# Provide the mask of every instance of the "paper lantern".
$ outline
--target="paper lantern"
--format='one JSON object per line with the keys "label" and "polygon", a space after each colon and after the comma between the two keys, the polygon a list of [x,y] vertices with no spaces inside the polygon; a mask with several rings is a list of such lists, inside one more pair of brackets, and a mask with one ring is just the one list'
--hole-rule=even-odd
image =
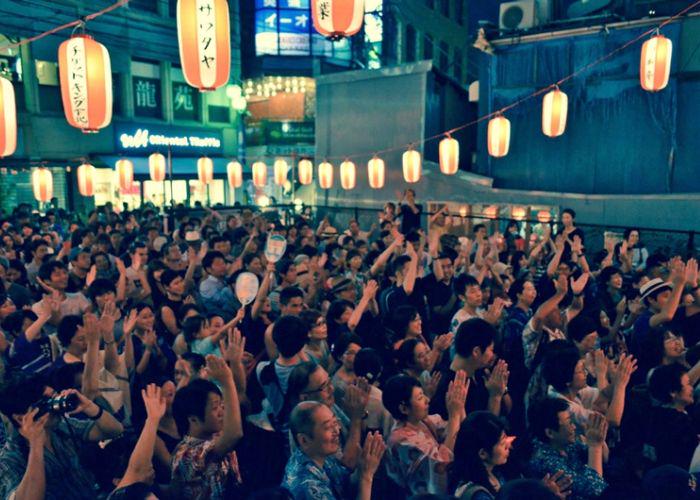
{"label": "paper lantern", "polygon": [[36,200],[43,203],[49,202],[53,195],[53,183],[52,174],[49,169],[41,167],[34,170],[32,174],[32,181],[33,193]]}
{"label": "paper lantern", "polygon": [[421,176],[421,156],[419,152],[410,148],[408,151],[404,152],[402,156],[403,172],[404,179],[408,183],[415,183],[419,181]]}
{"label": "paper lantern", "polygon": [[557,88],[546,94],[543,99],[542,112],[542,130],[545,135],[552,138],[560,136],[565,132],[568,109],[568,96]]}
{"label": "paper lantern", "polygon": [[510,137],[510,121],[506,118],[502,116],[497,116],[489,121],[488,128],[488,151],[490,156],[497,157],[502,157],[507,155],[509,149]]}
{"label": "paper lantern", "polygon": [[461,206],[459,210],[460,217],[465,218],[468,214],[468,207],[466,206]]}
{"label": "paper lantern", "polygon": [[641,53],[640,74],[641,85],[644,90],[655,92],[662,90],[667,86],[669,80],[672,55],[672,41],[662,35],[658,34],[643,44]]}
{"label": "paper lantern", "polygon": [[548,223],[550,222],[552,217],[550,212],[545,210],[540,210],[537,214],[537,220],[541,223]]}
{"label": "paper lantern", "polygon": [[231,56],[230,41],[229,10],[227,0],[178,0],[176,12],[180,60],[184,76],[188,84],[203,91],[210,91],[227,84],[229,80]]}
{"label": "paper lantern", "polygon": [[134,171],[133,164],[130,160],[126,159],[121,159],[116,162],[115,166],[118,178],[118,182],[121,190],[123,191],[127,191],[131,189],[133,182],[133,173]]}
{"label": "paper lantern", "polygon": [[346,160],[340,164],[340,173],[341,185],[343,189],[348,190],[354,189],[356,185],[356,167],[354,163],[348,160]]}
{"label": "paper lantern", "polygon": [[95,168],[93,165],[85,163],[80,165],[77,169],[76,173],[77,177],[78,188],[81,195],[87,197],[94,195],[94,186]]}
{"label": "paper lantern", "polygon": [[356,34],[360,29],[362,25],[364,13],[364,0],[312,0],[312,15],[314,27],[320,34],[332,40],[336,40]]}
{"label": "paper lantern", "polygon": [[16,151],[17,133],[17,125],[15,95],[13,86],[11,82],[5,78],[0,77],[0,157],[4,157],[12,155]]}
{"label": "paper lantern", "polygon": [[439,159],[440,169],[443,174],[452,175],[458,171],[459,165],[459,142],[449,136],[448,136],[439,143]]}
{"label": "paper lantern", "polygon": [[227,164],[227,176],[229,184],[232,189],[238,188],[242,186],[243,179],[242,178],[242,165],[237,161],[232,161]]}
{"label": "paper lantern", "polygon": [[486,207],[483,211],[483,215],[489,219],[493,219],[497,218],[498,214],[498,207],[494,205],[493,205]]}
{"label": "paper lantern", "polygon": [[313,163],[307,159],[302,159],[298,164],[297,172],[299,181],[302,185],[306,185],[310,184],[313,180]]}
{"label": "paper lantern", "polygon": [[520,221],[525,219],[527,212],[525,208],[523,207],[513,207],[511,211],[511,215],[514,220]]}
{"label": "paper lantern", "polygon": [[319,186],[323,189],[330,189],[333,184],[333,165],[325,161],[318,165],[318,176]]}
{"label": "paper lantern", "polygon": [[252,174],[254,186],[259,187],[264,187],[267,183],[267,166],[264,162],[258,161],[260,162],[255,162],[252,166]]}
{"label": "paper lantern", "polygon": [[162,182],[165,180],[166,166],[166,160],[164,156],[160,153],[152,153],[148,158],[150,178],[153,182]]}
{"label": "paper lantern", "polygon": [[213,178],[213,162],[210,158],[206,157],[202,157],[198,159],[197,164],[198,180],[202,185],[206,185],[212,182]]}
{"label": "paper lantern", "polygon": [[109,53],[105,47],[87,35],[78,34],[60,44],[58,52],[58,61],[63,105],[65,117],[70,125],[77,128],[86,133],[95,132],[109,125],[112,118],[113,97],[112,92],[112,77]]}
{"label": "paper lantern", "polygon": [[369,184],[372,189],[380,189],[384,187],[385,181],[385,164],[383,160],[375,156],[369,161],[367,166],[368,170],[368,174]]}
{"label": "paper lantern", "polygon": [[274,182],[276,185],[283,186],[287,180],[288,166],[287,162],[282,159],[276,159],[273,166]]}

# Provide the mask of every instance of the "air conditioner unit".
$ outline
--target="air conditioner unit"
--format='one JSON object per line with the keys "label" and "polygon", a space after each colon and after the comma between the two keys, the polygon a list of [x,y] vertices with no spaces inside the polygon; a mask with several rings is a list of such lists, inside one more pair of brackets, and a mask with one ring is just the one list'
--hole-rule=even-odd
{"label": "air conditioner unit", "polygon": [[537,23],[536,8],[536,0],[516,0],[518,1],[505,2],[500,5],[499,18],[499,29],[506,31],[526,30],[535,27]]}

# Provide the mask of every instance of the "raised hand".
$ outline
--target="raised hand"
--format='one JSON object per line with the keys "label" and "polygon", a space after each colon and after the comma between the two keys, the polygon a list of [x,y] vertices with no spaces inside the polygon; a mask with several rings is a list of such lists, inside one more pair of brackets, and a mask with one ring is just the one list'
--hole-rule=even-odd
{"label": "raised hand", "polygon": [[37,283],[38,284],[49,294],[55,294],[53,293],[58,291],[57,290],[48,284],[39,277],[38,276],[35,278]]}
{"label": "raised hand", "polygon": [[572,242],[570,242],[572,250],[572,252],[577,253],[582,253],[583,249],[583,245],[580,236],[576,235],[575,235]]}
{"label": "raised hand", "polygon": [[464,370],[461,370],[456,373],[455,379],[449,384],[446,396],[446,403],[448,414],[450,418],[458,418],[462,420],[466,418],[465,405],[469,387],[469,381]]}
{"label": "raised hand", "polygon": [[602,446],[606,438],[608,427],[608,423],[605,417],[601,414],[593,411],[589,416],[586,428],[585,436],[589,447],[595,447]]}
{"label": "raised hand", "polygon": [[157,336],[154,330],[150,329],[151,330],[146,331],[143,335],[142,341],[144,345],[151,348],[155,347],[157,342]]}
{"label": "raised hand", "polygon": [[166,403],[161,392],[161,388],[154,384],[149,384],[146,389],[142,389],[141,392],[148,419],[159,421],[165,413],[166,409]]}
{"label": "raised hand", "polygon": [[343,408],[350,419],[353,420],[363,419],[369,399],[369,386],[360,387],[359,385],[348,385],[345,392],[343,400]]}
{"label": "raised hand", "polygon": [[566,295],[568,291],[569,287],[567,277],[560,273],[558,277],[556,280],[552,280],[555,288],[556,294],[562,297]]}
{"label": "raised hand", "polygon": [[383,437],[378,431],[373,433],[368,433],[362,450],[359,467],[361,472],[361,476],[365,478],[372,478],[376,472],[384,454],[386,447]]}
{"label": "raised hand", "polygon": [[645,307],[640,298],[637,298],[629,303],[629,309],[631,313],[638,316],[642,313]]}
{"label": "raised hand", "polygon": [[617,303],[616,308],[616,313],[619,317],[620,316],[624,314],[627,308],[627,301],[626,297],[624,297]]}
{"label": "raised hand", "polygon": [[698,262],[695,258],[690,258],[686,264],[685,273],[685,279],[686,285],[693,288],[698,286]]}
{"label": "raised hand", "polygon": [[486,388],[491,396],[503,396],[507,390],[507,385],[509,376],[508,365],[504,360],[499,360],[494,367],[485,383]]}
{"label": "raised hand", "polygon": [[115,264],[117,269],[119,273],[119,275],[124,276],[126,275],[126,268],[123,262],[120,258],[115,258]]}
{"label": "raised hand", "polygon": [[90,268],[89,272],[87,273],[86,280],[86,286],[88,287],[93,283],[97,276],[97,270],[96,265],[93,264]]}
{"label": "raised hand", "polygon": [[369,280],[365,286],[363,290],[363,297],[367,300],[371,300],[375,297],[378,290],[378,283],[374,280]]}
{"label": "raised hand", "polygon": [[214,355],[206,355],[206,370],[209,375],[209,378],[219,382],[222,385],[232,383],[232,373],[224,359]]}
{"label": "raised hand", "polygon": [[229,328],[227,335],[227,342],[225,346],[223,339],[219,341],[220,348],[225,360],[226,360],[233,364],[241,363],[245,349],[246,339],[237,328]]}
{"label": "raised hand", "polygon": [[83,323],[82,327],[78,327],[85,333],[86,337],[86,341],[89,343],[98,343],[100,339],[101,328],[97,318],[95,314],[91,313],[85,313],[83,316]]}
{"label": "raised hand", "polygon": [[684,286],[686,279],[686,266],[680,258],[681,257],[676,256],[671,260],[670,265],[671,272],[670,275],[670,279],[674,287]]}
{"label": "raised hand", "polygon": [[431,378],[427,381],[424,392],[427,396],[432,399],[436,393],[438,387],[442,376],[441,372],[437,371],[432,373]]}
{"label": "raised hand", "polygon": [[453,342],[454,338],[454,333],[448,333],[446,334],[440,335],[434,340],[433,346],[436,350],[440,352],[444,352],[445,350],[449,349]]}
{"label": "raised hand", "polygon": [[114,336],[114,330],[115,324],[119,316],[119,312],[115,302],[113,300],[106,303],[100,318],[99,327],[106,341],[113,340]]}
{"label": "raised hand", "polygon": [[555,495],[562,500],[566,499],[571,494],[571,490],[573,483],[572,476],[566,475],[561,469],[554,474],[546,474],[542,480],[543,484]]}
{"label": "raised hand", "polygon": [[617,364],[612,367],[610,374],[612,384],[617,387],[624,388],[628,385],[632,374],[637,368],[637,360],[631,355],[622,354]]}
{"label": "raised hand", "polygon": [[575,280],[571,277],[571,289],[574,295],[580,295],[585,288],[590,276],[588,273],[583,273]]}
{"label": "raised hand", "polygon": [[22,417],[21,426],[19,430],[20,434],[28,441],[31,447],[43,448],[47,440],[46,425],[50,415],[48,412],[40,417],[41,418],[35,419],[38,412],[38,408],[33,408]]}
{"label": "raised hand", "polygon": [[125,335],[128,335],[132,333],[136,325],[138,313],[136,308],[132,308],[129,312],[123,323],[123,330]]}
{"label": "raised hand", "polygon": [[489,306],[485,315],[484,316],[484,320],[494,325],[498,323],[500,319],[505,305],[505,301],[500,297],[496,297],[493,303]]}

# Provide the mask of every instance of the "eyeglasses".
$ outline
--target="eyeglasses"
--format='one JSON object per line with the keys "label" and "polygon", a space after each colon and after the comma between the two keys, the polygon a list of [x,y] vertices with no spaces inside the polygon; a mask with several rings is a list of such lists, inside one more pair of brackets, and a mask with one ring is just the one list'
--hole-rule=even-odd
{"label": "eyeglasses", "polygon": [[302,390],[301,394],[310,394],[322,392],[332,387],[332,383],[330,379],[326,379],[326,381],[318,388],[313,390],[303,391]]}
{"label": "eyeglasses", "polygon": [[319,319],[315,324],[314,326],[317,327],[323,326],[327,323],[325,319]]}

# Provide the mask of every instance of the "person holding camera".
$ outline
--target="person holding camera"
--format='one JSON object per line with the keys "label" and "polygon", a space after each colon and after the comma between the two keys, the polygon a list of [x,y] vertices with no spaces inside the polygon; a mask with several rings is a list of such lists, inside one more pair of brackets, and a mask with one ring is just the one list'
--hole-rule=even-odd
{"label": "person holding camera", "polygon": [[[106,412],[75,389],[66,390],[56,396],[48,396],[51,390],[37,377],[17,373],[9,379],[0,390],[0,412],[11,421],[16,431],[0,452],[0,497],[23,499],[92,499],[96,497],[96,482],[94,476],[81,463],[79,455],[84,442],[96,442],[115,438],[123,432],[123,427],[112,415]],[[80,414],[85,416],[85,420],[77,420],[71,417]]]}

